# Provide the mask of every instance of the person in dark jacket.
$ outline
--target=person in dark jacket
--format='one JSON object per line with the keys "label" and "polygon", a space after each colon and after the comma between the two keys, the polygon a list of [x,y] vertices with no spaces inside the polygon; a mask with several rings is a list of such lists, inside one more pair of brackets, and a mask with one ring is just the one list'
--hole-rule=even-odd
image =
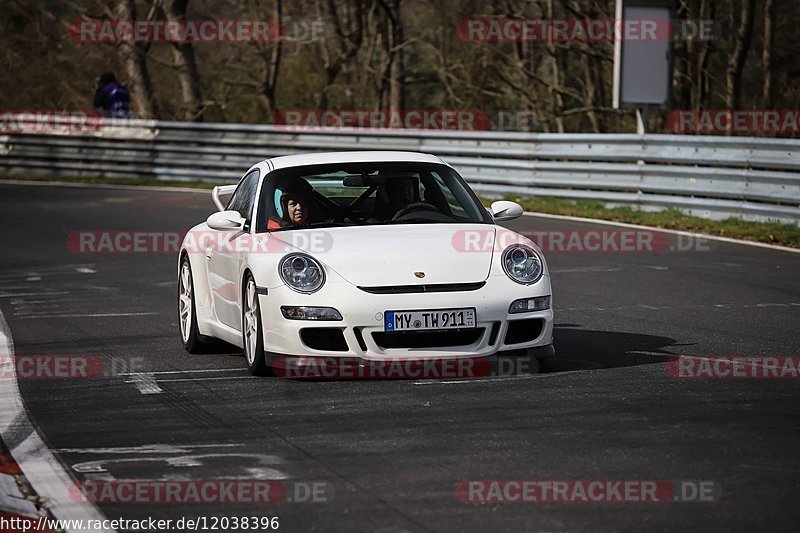
{"label": "person in dark jacket", "polygon": [[95,80],[95,85],[94,106],[103,108],[103,117],[114,118],[128,118],[130,111],[130,95],[128,89],[116,81],[115,75],[111,72],[105,72]]}

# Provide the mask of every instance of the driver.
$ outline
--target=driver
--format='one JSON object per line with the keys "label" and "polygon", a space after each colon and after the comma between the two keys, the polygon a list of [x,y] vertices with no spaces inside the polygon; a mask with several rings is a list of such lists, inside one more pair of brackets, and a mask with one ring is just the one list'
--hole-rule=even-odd
{"label": "driver", "polygon": [[383,186],[379,188],[374,216],[380,219],[390,219],[397,213],[412,204],[419,202],[419,189],[416,177],[389,177]]}
{"label": "driver", "polygon": [[280,199],[280,203],[282,211],[282,219],[285,226],[306,226],[311,215],[313,194],[313,190],[310,184],[306,180],[299,178],[284,189]]}

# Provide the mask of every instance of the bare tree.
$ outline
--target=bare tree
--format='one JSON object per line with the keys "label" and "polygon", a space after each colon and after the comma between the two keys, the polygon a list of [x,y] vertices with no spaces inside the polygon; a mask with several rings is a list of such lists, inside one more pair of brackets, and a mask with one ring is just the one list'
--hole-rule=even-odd
{"label": "bare tree", "polygon": [[[175,42],[171,43],[173,55],[174,66],[177,72],[181,91],[181,118],[185,120],[196,121],[202,120],[202,113],[204,109],[200,75],[195,58],[193,45],[189,42]],[[189,0],[170,0],[166,6],[166,14],[169,22],[178,22],[185,19]]]}
{"label": "bare tree", "polygon": [[400,10],[401,6],[401,0],[377,0],[386,17],[386,33],[383,39],[385,44],[386,62],[386,67],[380,78],[380,107],[395,111],[402,109],[404,105],[402,77],[405,71],[403,48],[404,44],[404,33]]}
{"label": "bare tree", "polygon": [[726,88],[725,101],[728,108],[738,108],[740,104],[742,73],[752,38],[754,23],[754,18],[755,0],[741,0],[740,19],[736,36],[735,47],[729,57],[726,73]]}
{"label": "bare tree", "polygon": [[[694,64],[694,86],[692,94],[692,105],[697,108],[706,108],[710,91],[710,85],[708,72],[709,60],[712,51],[713,41],[699,41],[694,43],[696,52]],[[702,20],[713,20],[715,15],[715,0],[701,0],[699,11],[699,18]]]}
{"label": "bare tree", "polygon": [[[158,118],[158,108],[146,59],[146,54],[149,46],[130,42],[120,44],[118,52],[126,67],[131,93],[133,107],[139,117],[144,118]],[[119,20],[136,20],[137,16],[135,0],[118,0],[116,14]]]}
{"label": "bare tree", "polygon": [[[279,37],[277,43],[272,44],[264,43],[256,43],[258,54],[264,64],[264,76],[259,88],[259,94],[263,100],[266,115],[271,117],[277,109],[277,88],[279,77],[283,46],[283,39]],[[275,0],[272,22],[280,28],[283,18],[283,0]]]}
{"label": "bare tree", "polygon": [[351,0],[337,2],[333,0],[318,0],[317,8],[319,16],[332,24],[335,36],[322,42],[319,49],[323,63],[324,75],[324,88],[320,91],[319,108],[324,109],[329,108],[330,91],[341,71],[356,57],[364,42],[364,19],[366,15],[366,8],[364,0]]}
{"label": "bare tree", "polygon": [[773,107],[775,98],[773,53],[775,34],[775,5],[774,0],[765,0],[763,12],[764,22],[764,29],[762,57],[763,80],[762,101],[763,107],[768,109]]}

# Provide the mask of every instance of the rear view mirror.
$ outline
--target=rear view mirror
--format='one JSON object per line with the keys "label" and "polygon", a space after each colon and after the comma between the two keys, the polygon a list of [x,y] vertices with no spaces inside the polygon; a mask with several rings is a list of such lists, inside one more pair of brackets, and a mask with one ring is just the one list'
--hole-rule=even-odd
{"label": "rear view mirror", "polygon": [[357,187],[361,188],[365,187],[364,181],[362,176],[358,175],[348,175],[343,180],[343,187]]}
{"label": "rear view mirror", "polygon": [[507,201],[496,201],[491,204],[490,211],[495,221],[507,221],[515,219],[521,216],[524,211],[522,207],[515,202]]}
{"label": "rear view mirror", "polygon": [[227,210],[211,214],[207,219],[207,224],[211,229],[220,231],[240,229],[243,227],[245,220],[238,211]]}
{"label": "rear view mirror", "polygon": [[386,176],[378,174],[374,175],[365,173],[360,175],[352,175],[346,176],[343,180],[343,186],[348,187],[355,187],[359,188],[374,187],[384,185],[386,182]]}

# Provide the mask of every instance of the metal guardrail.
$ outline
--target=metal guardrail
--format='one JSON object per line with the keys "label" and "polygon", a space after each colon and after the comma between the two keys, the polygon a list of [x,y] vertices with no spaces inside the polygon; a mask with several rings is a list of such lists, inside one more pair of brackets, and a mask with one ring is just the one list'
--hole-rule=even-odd
{"label": "metal guardrail", "polygon": [[7,174],[50,175],[64,178],[87,176],[124,177],[128,176],[175,180],[235,181],[257,160],[282,155],[307,152],[349,150],[410,150],[435,154],[456,167],[477,192],[490,196],[513,194],[595,199],[614,205],[633,205],[645,209],[677,208],[689,213],[716,219],[732,216],[758,220],[781,220],[800,224],[800,140],[732,137],[616,134],[545,134],[510,132],[472,132],[413,130],[318,129],[301,131],[285,126],[137,121],[108,122],[95,131],[55,133],[0,133],[0,172]]}

